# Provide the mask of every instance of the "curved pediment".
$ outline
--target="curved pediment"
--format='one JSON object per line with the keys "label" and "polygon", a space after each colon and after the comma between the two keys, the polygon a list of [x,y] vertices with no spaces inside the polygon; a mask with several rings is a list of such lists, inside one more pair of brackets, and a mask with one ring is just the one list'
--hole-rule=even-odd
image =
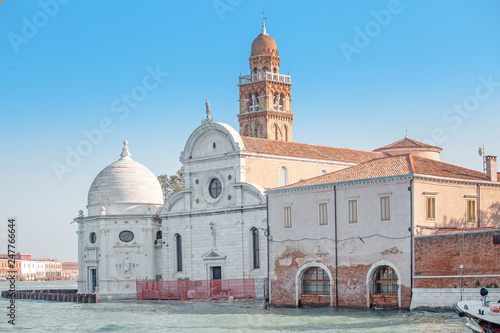
{"label": "curved pediment", "polygon": [[190,136],[181,155],[181,161],[182,163],[187,160],[207,157],[211,157],[219,155],[226,155],[238,152],[244,148],[243,142],[240,136],[234,128],[226,124],[213,122],[207,122],[198,127]]}
{"label": "curved pediment", "polygon": [[265,204],[267,199],[266,200],[265,189],[259,185],[252,183],[245,183],[240,183],[243,194],[243,201],[245,205],[252,204]]}
{"label": "curved pediment", "polygon": [[188,202],[186,202],[186,196],[187,196],[192,192],[188,190],[180,190],[168,197],[160,211],[160,215],[170,212],[180,212],[185,211],[189,209],[188,204]]}

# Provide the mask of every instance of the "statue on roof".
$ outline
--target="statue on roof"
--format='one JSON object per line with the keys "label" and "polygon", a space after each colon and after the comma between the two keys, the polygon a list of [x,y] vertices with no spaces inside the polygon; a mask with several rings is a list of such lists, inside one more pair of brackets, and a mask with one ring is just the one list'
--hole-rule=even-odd
{"label": "statue on roof", "polygon": [[211,115],[210,102],[208,101],[208,97],[206,100],[206,113],[207,119],[211,119]]}

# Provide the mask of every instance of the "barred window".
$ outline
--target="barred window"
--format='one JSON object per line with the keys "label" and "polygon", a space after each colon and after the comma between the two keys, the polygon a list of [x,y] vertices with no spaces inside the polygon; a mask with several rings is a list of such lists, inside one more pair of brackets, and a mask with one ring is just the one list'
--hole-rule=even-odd
{"label": "barred window", "polygon": [[389,295],[398,293],[398,283],[397,285],[398,278],[395,272],[391,267],[387,266],[381,266],[375,274],[374,285],[374,294],[387,294]]}
{"label": "barred window", "polygon": [[328,274],[321,268],[317,267],[313,267],[308,269],[304,275],[303,282],[303,294],[309,294],[330,295],[330,280]]}

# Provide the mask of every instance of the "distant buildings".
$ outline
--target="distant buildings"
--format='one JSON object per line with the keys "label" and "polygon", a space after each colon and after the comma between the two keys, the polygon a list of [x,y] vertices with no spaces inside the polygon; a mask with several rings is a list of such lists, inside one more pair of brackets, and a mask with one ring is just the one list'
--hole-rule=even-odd
{"label": "distant buildings", "polygon": [[0,254],[0,280],[4,280],[13,275],[17,278],[15,280],[30,281],[69,280],[76,280],[78,275],[74,273],[78,264],[73,262],[67,263],[63,263],[54,259],[32,259],[30,255],[26,255],[18,253],[14,256],[15,262],[15,267],[11,268],[12,261],[7,254]]}

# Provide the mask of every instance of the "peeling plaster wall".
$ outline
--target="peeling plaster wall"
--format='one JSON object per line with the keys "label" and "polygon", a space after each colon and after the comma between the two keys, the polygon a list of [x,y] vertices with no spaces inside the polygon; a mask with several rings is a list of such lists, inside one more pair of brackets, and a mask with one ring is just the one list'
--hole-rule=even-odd
{"label": "peeling plaster wall", "polygon": [[[271,304],[278,306],[296,306],[299,302],[303,305],[336,305],[336,290],[338,290],[338,305],[346,307],[362,307],[373,306],[409,308],[411,295],[410,268],[410,220],[409,179],[393,181],[337,187],[338,269],[337,274],[338,289],[335,285],[336,270],[335,255],[335,208],[333,187],[320,187],[270,194],[268,198],[270,227],[272,239],[270,243],[270,262]],[[331,288],[331,298],[302,295],[300,278],[296,285],[297,274],[305,265],[310,266],[323,265],[332,279]],[[399,273],[400,295],[388,296],[371,296],[369,290],[372,286],[371,276],[367,279],[370,269],[385,264],[393,265]],[[380,222],[380,194],[391,196],[391,222]],[[346,201],[355,197],[358,201],[358,224],[348,224],[348,206]],[[319,226],[318,204],[327,202],[328,226]],[[292,209],[292,228],[284,228],[283,209],[288,206]]]}

